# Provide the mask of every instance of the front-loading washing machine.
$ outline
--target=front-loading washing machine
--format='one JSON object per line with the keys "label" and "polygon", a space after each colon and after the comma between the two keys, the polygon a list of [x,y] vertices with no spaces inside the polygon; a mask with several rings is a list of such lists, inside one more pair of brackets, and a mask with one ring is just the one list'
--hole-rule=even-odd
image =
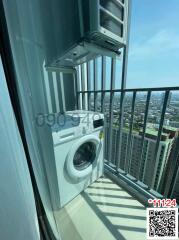
{"label": "front-loading washing machine", "polygon": [[103,175],[103,132],[104,118],[103,114],[89,111],[81,111],[78,110],[74,111],[67,112],[62,116],[60,121],[58,121],[51,127],[52,133],[53,144],[56,172],[58,184],[58,190],[56,189],[59,195],[59,207],[62,207],[79,194],[88,186],[93,182]]}

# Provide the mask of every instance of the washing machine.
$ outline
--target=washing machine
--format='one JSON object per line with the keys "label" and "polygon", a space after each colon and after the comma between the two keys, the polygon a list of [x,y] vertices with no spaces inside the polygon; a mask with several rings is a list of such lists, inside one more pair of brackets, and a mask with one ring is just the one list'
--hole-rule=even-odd
{"label": "washing machine", "polygon": [[103,114],[89,111],[71,111],[62,116],[60,116],[60,120],[51,127],[52,131],[53,146],[57,178],[58,183],[59,205],[60,208],[66,204],[79,194],[87,187],[93,182],[103,175],[103,132],[104,118]]}

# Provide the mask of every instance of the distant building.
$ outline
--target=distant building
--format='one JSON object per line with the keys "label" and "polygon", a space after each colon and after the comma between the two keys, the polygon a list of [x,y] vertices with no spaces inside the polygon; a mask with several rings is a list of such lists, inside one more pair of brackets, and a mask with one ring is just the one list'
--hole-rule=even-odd
{"label": "distant building", "polygon": [[171,127],[174,127],[179,129],[179,122],[175,121],[170,121],[169,124]]}
{"label": "distant building", "polygon": [[[158,132],[152,129],[147,129],[146,132],[144,141],[143,146],[143,151],[141,154],[142,145],[141,141],[142,137],[141,138],[141,133],[132,134],[131,139],[131,148],[127,149],[129,138],[129,133],[127,130],[123,130],[122,137],[122,143],[119,142],[119,132],[117,128],[113,128],[112,145],[112,152],[111,161],[114,165],[120,158],[119,166],[121,169],[126,171],[134,177],[138,179],[138,178],[147,185],[150,186],[154,171],[156,161],[158,164],[155,179],[154,189],[159,191],[160,187],[160,183],[162,176],[163,171],[166,165],[172,148],[174,137],[175,137],[176,129],[172,128],[164,127],[163,130],[156,159],[154,158],[155,153],[155,149],[157,136]],[[122,144],[121,153],[119,159],[119,144]],[[128,169],[125,169],[126,163],[128,163]],[[106,144],[108,144],[108,139],[106,139]],[[107,150],[106,151],[106,159],[107,157]]]}
{"label": "distant building", "polygon": [[172,139],[168,139],[168,134],[164,133],[162,134],[156,159],[155,158],[155,151],[157,135],[157,131],[153,130],[147,129],[143,145],[143,151],[141,154],[141,135],[132,135],[132,151],[131,149],[132,155],[131,153],[130,168],[129,173],[133,176],[137,178],[139,177],[139,179],[147,185],[150,186],[153,177],[155,165],[156,161],[158,163],[157,172],[156,172],[154,188],[156,191],[159,187],[159,184],[161,179],[163,170],[166,163],[171,149],[172,143]]}
{"label": "distant building", "polygon": [[175,180],[172,191],[171,196],[172,199],[176,199],[177,200],[177,204],[179,204],[179,164],[178,167],[176,175]]}
{"label": "distant building", "polygon": [[165,198],[176,198],[177,200],[178,205],[179,203],[179,156],[178,152],[179,140],[179,132],[177,132],[172,146],[172,150],[170,153],[167,164],[166,165],[165,171],[163,173],[159,191],[160,191],[162,195],[164,195]]}

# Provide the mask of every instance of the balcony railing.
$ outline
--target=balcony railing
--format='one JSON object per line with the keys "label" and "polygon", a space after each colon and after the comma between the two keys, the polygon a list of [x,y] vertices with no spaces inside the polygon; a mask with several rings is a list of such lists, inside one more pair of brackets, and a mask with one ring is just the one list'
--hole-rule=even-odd
{"label": "balcony railing", "polygon": [[79,109],[91,110],[104,113],[106,118],[105,131],[105,164],[113,169],[118,173],[122,174],[133,180],[133,182],[142,184],[147,190],[154,190],[167,197],[174,197],[179,198],[177,190],[179,183],[179,172],[178,168],[179,156],[179,140],[178,136],[179,122],[179,87],[161,88],[146,88],[134,89],[116,88],[120,81],[120,73],[118,73],[118,60],[104,57],[99,58],[84,64],[78,67],[76,80],[77,105]]}

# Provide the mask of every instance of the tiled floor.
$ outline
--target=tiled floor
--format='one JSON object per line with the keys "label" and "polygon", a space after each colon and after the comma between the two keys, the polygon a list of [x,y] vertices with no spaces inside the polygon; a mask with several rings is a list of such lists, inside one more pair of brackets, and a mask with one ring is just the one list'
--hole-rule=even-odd
{"label": "tiled floor", "polygon": [[57,223],[61,233],[62,240],[112,240],[116,239],[139,240],[146,240],[146,212],[145,208],[141,203],[136,200],[124,190],[107,178],[101,178],[96,182],[89,187],[80,195],[73,200],[65,207],[56,214]]}

